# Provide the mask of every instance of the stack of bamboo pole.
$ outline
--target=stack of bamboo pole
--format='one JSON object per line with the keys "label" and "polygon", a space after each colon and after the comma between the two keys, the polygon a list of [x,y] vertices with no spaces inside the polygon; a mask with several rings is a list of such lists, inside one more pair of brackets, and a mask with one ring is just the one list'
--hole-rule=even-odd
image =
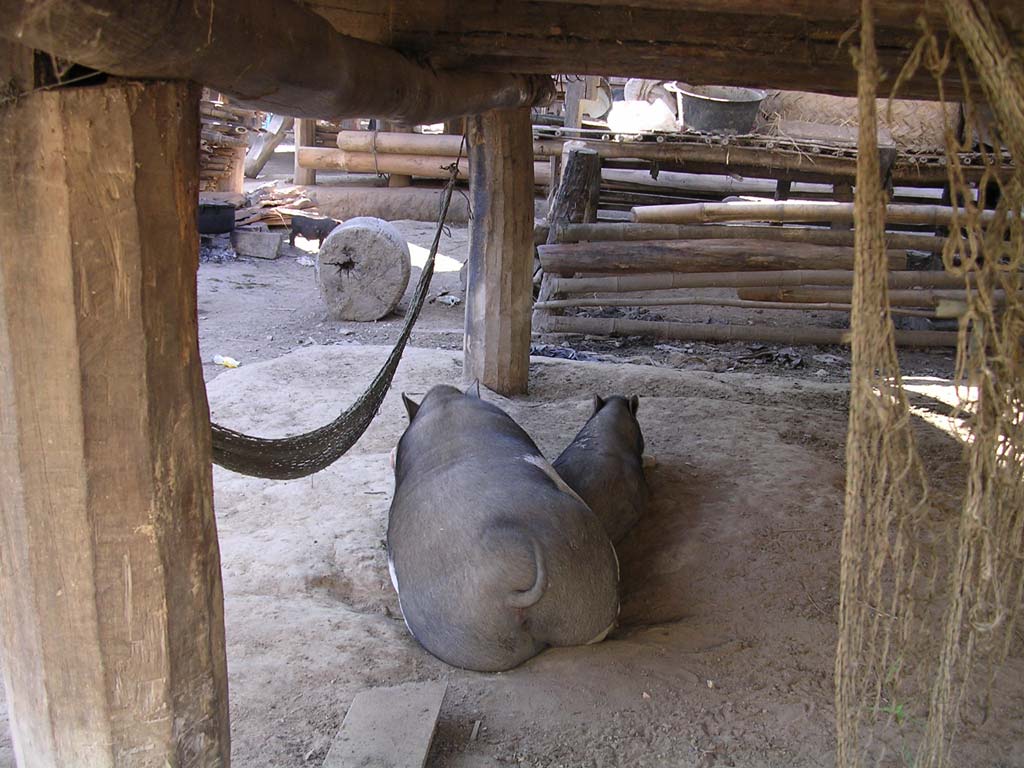
{"label": "stack of bamboo pole", "polygon": [[[796,344],[845,343],[845,333],[836,329],[703,324],[570,315],[564,311],[589,307],[664,307],[702,305],[761,310],[850,312],[853,280],[853,231],[847,228],[823,229],[820,225],[852,223],[852,204],[825,201],[741,201],[634,207],[633,222],[620,224],[554,222],[545,243],[537,248],[542,271],[540,299],[535,305],[536,332],[650,336],[691,340],[753,340]],[[887,235],[890,251],[889,296],[893,314],[933,319],[961,317],[969,298],[965,277],[945,272],[908,269],[908,249],[939,253],[947,239],[926,232],[891,232]],[[956,209],[934,205],[889,205],[886,216],[891,224],[929,228],[948,226],[955,221]],[[898,333],[897,343],[914,346],[956,346],[956,332],[912,330]],[[697,290],[735,288],[736,298],[694,295]]]}
{"label": "stack of bamboo pole", "polygon": [[[337,134],[337,148],[303,147],[298,148],[298,162],[301,167],[317,170],[336,170],[358,173],[396,174],[422,178],[443,179],[449,177],[446,168],[458,160],[460,173],[466,179],[469,172],[467,155],[462,136],[443,134],[426,134],[391,132],[339,130]],[[547,184],[551,180],[547,163],[535,163],[535,184]]]}
{"label": "stack of bamboo pole", "polygon": [[221,95],[205,90],[200,105],[201,130],[200,143],[200,191],[219,191],[242,192],[242,187],[245,155],[250,137],[259,131],[259,113],[230,105]]}

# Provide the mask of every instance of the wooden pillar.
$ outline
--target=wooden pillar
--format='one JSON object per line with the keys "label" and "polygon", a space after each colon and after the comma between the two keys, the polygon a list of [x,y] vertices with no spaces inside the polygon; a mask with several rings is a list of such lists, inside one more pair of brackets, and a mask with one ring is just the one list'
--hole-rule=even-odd
{"label": "wooden pillar", "polygon": [[[854,194],[852,185],[846,181],[833,184],[833,199],[837,202],[849,203],[854,201]],[[848,230],[852,227],[849,222],[839,221],[833,221],[829,227],[834,230]]]}
{"label": "wooden pillar", "polygon": [[[398,188],[411,186],[413,177],[411,175],[388,173],[388,187]],[[398,122],[386,121],[384,130],[396,133],[413,133],[412,126]]]}
{"label": "wooden pillar", "polygon": [[244,169],[247,151],[248,147],[231,147],[230,156],[229,173],[223,177],[221,183],[218,188],[218,191],[230,192],[236,194],[242,194],[244,190]]}
{"label": "wooden pillar", "polygon": [[496,110],[468,118],[468,150],[470,162],[470,190],[473,214],[471,225],[464,345],[464,376],[469,381],[476,379],[491,390],[507,396],[526,392],[528,375],[532,289],[534,194],[532,129],[528,107],[511,110]]}
{"label": "wooden pillar", "polygon": [[466,131],[466,118],[462,117],[449,119],[444,121],[444,133],[447,135],[464,135]]}
{"label": "wooden pillar", "polygon": [[316,173],[315,169],[304,168],[299,165],[299,146],[315,146],[315,120],[309,119],[295,119],[293,128],[295,149],[294,173],[293,180],[296,185],[314,185],[316,181]]}
{"label": "wooden pillar", "polygon": [[198,355],[196,301],[198,88],[189,84],[150,82],[58,89],[26,95],[0,109],[0,178],[8,193],[0,212],[0,649],[16,760],[21,768],[170,766],[227,768],[230,756],[221,576],[213,508],[209,414]]}

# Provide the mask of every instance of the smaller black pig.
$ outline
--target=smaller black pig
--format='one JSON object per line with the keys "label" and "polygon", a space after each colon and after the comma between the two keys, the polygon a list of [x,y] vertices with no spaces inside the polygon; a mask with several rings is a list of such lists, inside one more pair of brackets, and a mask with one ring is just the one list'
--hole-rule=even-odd
{"label": "smaller black pig", "polygon": [[622,539],[646,510],[649,492],[645,476],[643,459],[644,441],[636,416],[638,397],[611,396],[605,399],[595,395],[593,414],[571,443],[553,463],[555,469],[569,487],[579,495],[601,521],[609,538],[615,543]]}
{"label": "smaller black pig", "polygon": [[323,241],[341,222],[328,217],[312,217],[293,213],[291,220],[291,230],[289,238],[290,245],[294,246],[296,236],[300,235],[309,240],[317,239],[318,247],[322,246]]}

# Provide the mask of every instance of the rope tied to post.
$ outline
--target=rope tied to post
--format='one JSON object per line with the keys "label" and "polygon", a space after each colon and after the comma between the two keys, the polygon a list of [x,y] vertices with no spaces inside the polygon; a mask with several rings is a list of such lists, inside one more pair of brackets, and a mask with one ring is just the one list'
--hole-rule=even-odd
{"label": "rope tied to post", "polygon": [[378,131],[375,127],[371,136],[371,148],[373,157],[375,174],[379,177],[383,176],[379,168],[378,161],[377,139]]}
{"label": "rope tied to post", "polygon": [[292,479],[311,475],[327,467],[347,452],[363,434],[377,413],[390,386],[412,331],[426,298],[433,273],[436,255],[445,226],[451,199],[458,175],[458,160],[445,168],[451,175],[443,190],[435,234],[412,300],[407,310],[401,333],[387,359],[368,387],[351,406],[330,423],[306,433],[282,438],[269,439],[244,434],[215,423],[211,425],[214,463],[241,474],[270,479]]}

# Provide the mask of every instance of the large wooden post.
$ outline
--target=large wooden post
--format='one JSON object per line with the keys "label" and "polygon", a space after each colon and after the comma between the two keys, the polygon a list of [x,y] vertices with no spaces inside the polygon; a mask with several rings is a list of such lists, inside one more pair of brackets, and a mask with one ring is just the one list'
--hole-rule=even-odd
{"label": "large wooden post", "polygon": [[[412,186],[412,175],[389,173],[388,178],[388,187],[396,188]],[[414,132],[412,126],[404,123],[392,121],[385,121],[384,126],[384,130],[396,133],[405,133],[410,134]]]}
{"label": "large wooden post", "polygon": [[174,766],[178,768],[228,767],[230,756],[221,576],[213,507],[209,415],[198,356],[196,301],[198,88],[187,84],[150,82],[52,90],[26,95],[0,109],[0,178],[8,197],[0,212],[0,644],[16,759],[20,768]]}
{"label": "large wooden post", "polygon": [[468,146],[472,210],[464,343],[464,375],[467,380],[477,379],[486,387],[505,396],[527,392],[532,288],[534,194],[532,129],[528,107],[511,110],[496,110],[468,118]]}
{"label": "large wooden post", "polygon": [[316,170],[299,166],[299,148],[305,146],[315,146],[315,135],[316,121],[312,119],[295,119],[293,126],[294,144],[295,152],[293,182],[297,185],[314,185],[316,181]]}

